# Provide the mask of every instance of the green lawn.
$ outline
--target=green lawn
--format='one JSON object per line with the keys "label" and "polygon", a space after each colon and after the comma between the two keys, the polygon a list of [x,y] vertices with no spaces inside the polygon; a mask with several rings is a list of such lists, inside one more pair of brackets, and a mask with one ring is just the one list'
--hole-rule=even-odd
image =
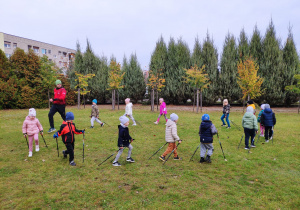
{"label": "green lawn", "polygon": [[[198,209],[202,208],[211,209],[266,209],[300,209],[300,185],[299,148],[300,124],[299,115],[294,113],[276,113],[277,121],[275,128],[274,143],[262,144],[263,137],[250,154],[245,150],[243,141],[239,150],[236,150],[243,133],[236,128],[228,129],[221,127],[221,112],[208,112],[213,122],[217,127],[227,161],[226,163],[216,136],[214,140],[214,151],[211,164],[199,164],[199,149],[191,162],[188,161],[199,144],[198,132],[201,115],[186,111],[174,111],[179,115],[178,130],[179,137],[184,140],[178,149],[178,153],[183,161],[175,161],[171,159],[164,165],[158,158],[166,147],[150,160],[147,159],[165,143],[164,136],[165,124],[163,118],[158,126],[152,123],[157,119],[158,112],[153,113],[149,111],[149,107],[140,106],[132,111],[134,116],[142,126],[129,126],[131,136],[136,139],[132,144],[134,148],[132,156],[137,163],[129,163],[125,161],[128,150],[126,148],[120,159],[121,167],[114,167],[110,164],[113,158],[98,167],[100,162],[117,150],[117,126],[119,122],[118,118],[123,114],[125,110],[113,111],[100,107],[100,118],[112,125],[101,128],[95,121],[95,128],[90,130],[90,107],[79,110],[67,106],[67,111],[73,111],[75,115],[75,124],[78,129],[86,129],[85,142],[85,161],[82,163],[82,135],[76,135],[75,152],[76,167],[70,167],[67,160],[63,158],[61,152],[65,147],[59,137],[59,157],[57,157],[56,143],[51,134],[44,133],[49,148],[45,147],[41,136],[39,137],[41,148],[39,152],[33,152],[33,157],[28,159],[28,149],[20,128],[29,110],[0,110],[1,139],[0,168],[0,209],[51,208],[58,209],[83,208],[92,209],[96,208],[125,209]],[[49,130],[48,109],[39,109],[36,114],[43,126],[45,131]],[[239,112],[231,112],[230,119],[240,125],[243,114]],[[62,121],[58,113],[55,116],[55,126],[58,130]]]}

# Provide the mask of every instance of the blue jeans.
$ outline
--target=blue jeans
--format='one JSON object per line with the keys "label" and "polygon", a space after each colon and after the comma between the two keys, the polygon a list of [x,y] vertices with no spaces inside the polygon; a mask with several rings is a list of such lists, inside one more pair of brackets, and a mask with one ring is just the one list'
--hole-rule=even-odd
{"label": "blue jeans", "polygon": [[[229,116],[229,114],[227,114],[226,120],[228,127],[230,127]],[[223,124],[224,125],[225,125],[224,118],[225,118],[225,114],[223,114],[220,119],[222,120]]]}

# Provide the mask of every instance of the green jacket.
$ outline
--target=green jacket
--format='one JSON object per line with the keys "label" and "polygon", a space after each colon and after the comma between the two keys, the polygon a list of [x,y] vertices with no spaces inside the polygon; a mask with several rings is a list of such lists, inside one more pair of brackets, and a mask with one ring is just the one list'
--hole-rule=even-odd
{"label": "green jacket", "polygon": [[250,112],[246,112],[243,117],[242,122],[242,126],[245,128],[258,130],[258,126],[256,116],[254,114]]}

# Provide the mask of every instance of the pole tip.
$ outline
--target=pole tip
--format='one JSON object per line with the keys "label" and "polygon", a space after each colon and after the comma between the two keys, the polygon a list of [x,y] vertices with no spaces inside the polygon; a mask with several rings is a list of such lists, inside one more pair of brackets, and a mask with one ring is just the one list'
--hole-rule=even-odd
{"label": "pole tip", "polygon": [[227,161],[227,159],[224,160]]}

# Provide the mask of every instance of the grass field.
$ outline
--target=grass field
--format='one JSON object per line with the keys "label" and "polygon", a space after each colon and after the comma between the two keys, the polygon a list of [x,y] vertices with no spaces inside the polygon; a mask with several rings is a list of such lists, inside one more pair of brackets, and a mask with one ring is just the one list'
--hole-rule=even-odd
{"label": "grass field", "polygon": [[[70,167],[67,160],[63,158],[61,152],[65,147],[59,138],[59,157],[57,157],[56,143],[51,134],[44,134],[48,147],[47,149],[40,135],[39,139],[41,148],[39,152],[33,152],[33,157],[28,159],[28,149],[21,128],[29,110],[0,110],[1,139],[0,156],[0,209],[19,209],[31,208],[38,209],[52,208],[57,209],[83,208],[92,209],[98,208],[119,209],[245,209],[300,209],[300,176],[299,157],[300,115],[293,113],[276,113],[277,121],[274,134],[274,143],[263,144],[263,137],[250,154],[244,149],[244,140],[239,150],[237,148],[243,133],[232,125],[232,130],[220,126],[221,110],[208,112],[213,122],[217,127],[227,161],[225,161],[217,138],[214,138],[214,151],[211,164],[199,164],[199,149],[191,162],[188,161],[199,144],[198,130],[202,114],[196,114],[189,111],[174,111],[179,115],[178,130],[179,137],[184,140],[178,149],[178,155],[184,159],[178,162],[171,159],[164,165],[158,158],[166,147],[150,160],[146,160],[165,143],[164,138],[165,123],[162,118],[160,125],[154,125],[158,112],[153,113],[149,111],[149,107],[140,106],[133,109],[134,116],[142,126],[129,126],[131,136],[136,139],[132,144],[134,148],[132,156],[137,163],[129,163],[125,161],[128,150],[126,148],[120,159],[121,167],[112,167],[111,162],[113,158],[98,167],[100,162],[117,150],[117,126],[119,122],[118,118],[124,113],[124,109],[117,111],[102,109],[100,105],[100,118],[112,126],[106,126],[102,128],[95,122],[95,128],[90,130],[90,107],[78,110],[74,107],[67,107],[66,111],[73,111],[75,115],[75,124],[78,129],[86,129],[85,142],[85,162],[82,161],[82,135],[76,135],[75,152],[76,167]],[[48,109],[39,109],[36,113],[46,132],[49,128]],[[241,111],[235,111],[230,113],[230,119],[240,126],[243,115]],[[62,121],[58,113],[55,116],[55,126],[57,130]]]}

